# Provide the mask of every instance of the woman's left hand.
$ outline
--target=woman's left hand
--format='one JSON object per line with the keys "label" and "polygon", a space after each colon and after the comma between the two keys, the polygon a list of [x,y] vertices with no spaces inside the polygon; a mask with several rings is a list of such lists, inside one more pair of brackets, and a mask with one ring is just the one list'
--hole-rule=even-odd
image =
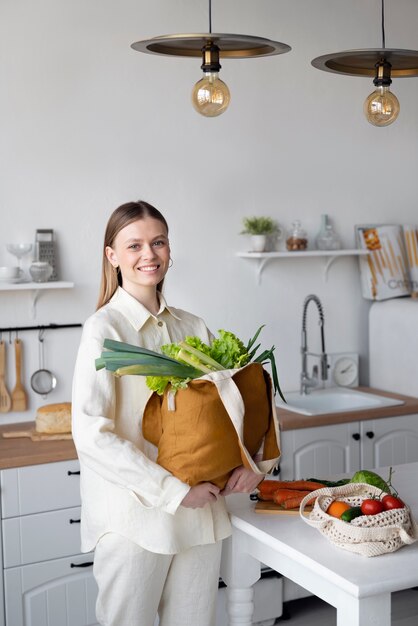
{"label": "woman's left hand", "polygon": [[264,478],[264,475],[257,474],[243,466],[241,466],[234,469],[226,485],[220,494],[224,496],[233,493],[251,493]]}

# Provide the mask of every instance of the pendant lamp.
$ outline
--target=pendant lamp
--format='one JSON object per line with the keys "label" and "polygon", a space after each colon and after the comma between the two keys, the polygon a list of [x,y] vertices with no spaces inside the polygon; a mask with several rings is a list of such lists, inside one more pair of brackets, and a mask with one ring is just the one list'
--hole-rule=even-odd
{"label": "pendant lamp", "polygon": [[192,91],[192,102],[195,109],[205,117],[214,117],[220,115],[227,109],[230,101],[230,93],[228,87],[219,77],[220,59],[245,59],[253,57],[261,57],[282,54],[290,51],[291,47],[286,44],[259,37],[236,34],[212,33],[211,0],[209,0],[209,32],[165,35],[135,42],[130,47],[137,51],[152,54],[166,55],[180,57],[202,57],[203,78],[196,83]]}
{"label": "pendant lamp", "polygon": [[413,50],[385,48],[385,37],[384,0],[381,0],[381,13],[382,45],[381,49],[368,49],[352,50],[320,56],[312,60],[312,64],[315,68],[330,72],[355,76],[374,76],[373,84],[376,88],[366,99],[364,106],[364,112],[367,120],[372,124],[379,127],[387,126],[391,124],[397,119],[400,108],[398,99],[390,90],[392,78],[418,76],[418,51]]}

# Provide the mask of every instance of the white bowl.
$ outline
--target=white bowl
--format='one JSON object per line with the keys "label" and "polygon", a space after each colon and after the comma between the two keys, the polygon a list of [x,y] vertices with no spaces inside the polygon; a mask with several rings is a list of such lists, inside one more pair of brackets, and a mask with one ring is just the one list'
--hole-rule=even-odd
{"label": "white bowl", "polygon": [[7,280],[19,278],[23,272],[21,271],[19,267],[15,266],[16,267],[1,266],[0,269],[0,280]]}

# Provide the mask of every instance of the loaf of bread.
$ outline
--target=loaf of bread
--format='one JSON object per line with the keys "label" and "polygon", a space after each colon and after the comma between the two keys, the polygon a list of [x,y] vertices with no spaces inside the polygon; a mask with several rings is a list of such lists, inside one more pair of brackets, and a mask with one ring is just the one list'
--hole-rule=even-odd
{"label": "loaf of bread", "polygon": [[71,404],[69,401],[64,403],[50,404],[39,407],[36,414],[36,432],[48,434],[71,433]]}

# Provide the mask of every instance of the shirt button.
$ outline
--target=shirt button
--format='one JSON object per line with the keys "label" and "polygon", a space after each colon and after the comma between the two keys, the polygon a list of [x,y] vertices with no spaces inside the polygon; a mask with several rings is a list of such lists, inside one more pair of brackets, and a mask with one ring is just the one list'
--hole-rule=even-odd
{"label": "shirt button", "polygon": [[158,321],[158,326],[161,327],[165,324],[161,321]]}

